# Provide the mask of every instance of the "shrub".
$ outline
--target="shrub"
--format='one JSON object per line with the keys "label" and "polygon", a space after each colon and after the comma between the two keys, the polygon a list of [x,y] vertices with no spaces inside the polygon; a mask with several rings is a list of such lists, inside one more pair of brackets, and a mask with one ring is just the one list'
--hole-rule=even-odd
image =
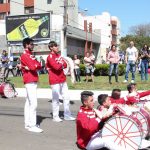
{"label": "shrub", "polygon": [[[108,76],[109,70],[109,64],[95,64],[95,68],[94,75],[97,76]],[[118,73],[120,76],[125,74],[125,64],[119,64],[118,69]],[[85,65],[84,64],[80,64],[81,77],[82,76],[86,75],[85,74]],[[114,73],[113,74],[114,76]]]}

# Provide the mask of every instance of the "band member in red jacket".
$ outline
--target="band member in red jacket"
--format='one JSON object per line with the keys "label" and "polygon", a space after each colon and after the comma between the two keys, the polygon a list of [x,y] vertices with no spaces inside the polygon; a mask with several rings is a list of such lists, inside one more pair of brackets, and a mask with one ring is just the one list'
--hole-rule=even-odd
{"label": "band member in red jacket", "polygon": [[101,132],[99,132],[100,129],[99,124],[102,118],[101,115],[98,110],[94,109],[94,105],[93,92],[87,91],[83,91],[81,94],[81,99],[82,105],[77,115],[76,123],[77,133],[77,145],[80,149],[93,150],[99,149],[105,147],[111,150],[121,150],[125,149],[115,144],[114,142],[110,141],[105,141],[101,136]]}
{"label": "band member in red jacket", "polygon": [[24,116],[25,128],[32,132],[37,132],[39,133],[43,131],[43,130],[39,128],[36,124],[37,124],[36,116],[37,100],[37,92],[36,94],[38,78],[37,70],[39,70],[41,69],[41,65],[40,64],[35,58],[32,54],[32,53],[34,47],[33,40],[30,38],[25,38],[23,41],[24,52],[23,53],[21,56],[20,61],[21,59],[21,67],[23,75],[23,79],[27,94],[24,110]]}
{"label": "band member in red jacket", "polygon": [[119,89],[114,89],[113,88],[112,93],[110,97],[110,100],[113,105],[113,103],[118,104],[125,104],[125,99],[123,98],[121,98],[121,90]]}
{"label": "band member in red jacket", "polygon": [[141,100],[139,99],[148,95],[150,95],[150,90],[142,92],[138,92],[136,87],[136,83],[129,83],[131,84],[127,85],[127,89],[129,93],[128,92],[126,104],[130,105],[131,103],[131,105],[139,102]]}
{"label": "band member in red jacket", "polygon": [[68,87],[66,81],[66,76],[64,73],[63,69],[67,67],[67,63],[64,60],[59,53],[59,51],[57,43],[55,41],[51,41],[48,46],[50,50],[50,54],[49,55],[47,58],[46,66],[48,71],[49,77],[49,84],[51,85],[52,93],[52,105],[53,117],[53,121],[57,122],[61,122],[62,120],[59,116],[59,96],[61,96],[63,100],[64,104],[64,120],[75,120],[75,118],[71,116],[71,113],[69,107],[70,99],[69,101],[69,96]]}

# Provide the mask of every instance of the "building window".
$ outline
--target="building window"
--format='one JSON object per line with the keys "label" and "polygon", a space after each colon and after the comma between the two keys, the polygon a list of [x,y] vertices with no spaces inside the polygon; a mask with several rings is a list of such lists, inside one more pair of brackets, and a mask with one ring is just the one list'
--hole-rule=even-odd
{"label": "building window", "polygon": [[5,19],[6,13],[0,13],[0,20],[1,20]]}
{"label": "building window", "polygon": [[34,7],[25,7],[25,14],[35,13],[34,12]]}
{"label": "building window", "polygon": [[47,4],[51,4],[52,2],[52,0],[47,0]]}
{"label": "building window", "polygon": [[0,0],[0,4],[3,4],[4,2],[4,0]]}

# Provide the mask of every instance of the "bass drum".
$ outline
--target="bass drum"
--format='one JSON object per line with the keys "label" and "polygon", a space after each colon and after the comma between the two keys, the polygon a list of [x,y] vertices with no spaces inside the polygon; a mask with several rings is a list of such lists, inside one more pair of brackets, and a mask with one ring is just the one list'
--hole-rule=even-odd
{"label": "bass drum", "polygon": [[15,97],[15,91],[14,87],[11,83],[7,83],[3,82],[5,83],[0,84],[0,95],[4,97],[9,98]]}
{"label": "bass drum", "polygon": [[116,115],[109,119],[105,124],[102,130],[102,138],[109,141],[112,141],[118,145],[123,147],[129,150],[135,150],[139,149],[141,144],[142,138],[142,132],[140,120],[139,122],[138,119],[134,118],[131,116],[120,115]]}

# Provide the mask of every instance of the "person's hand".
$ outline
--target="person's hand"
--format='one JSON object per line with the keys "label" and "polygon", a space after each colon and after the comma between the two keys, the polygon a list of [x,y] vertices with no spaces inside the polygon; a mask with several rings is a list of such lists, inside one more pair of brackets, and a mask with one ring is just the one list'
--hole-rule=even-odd
{"label": "person's hand", "polygon": [[102,119],[102,115],[100,111],[97,109],[93,108],[94,112],[95,112],[97,117],[101,119]]}
{"label": "person's hand", "polygon": [[28,66],[23,67],[26,69],[24,70],[29,70]]}

